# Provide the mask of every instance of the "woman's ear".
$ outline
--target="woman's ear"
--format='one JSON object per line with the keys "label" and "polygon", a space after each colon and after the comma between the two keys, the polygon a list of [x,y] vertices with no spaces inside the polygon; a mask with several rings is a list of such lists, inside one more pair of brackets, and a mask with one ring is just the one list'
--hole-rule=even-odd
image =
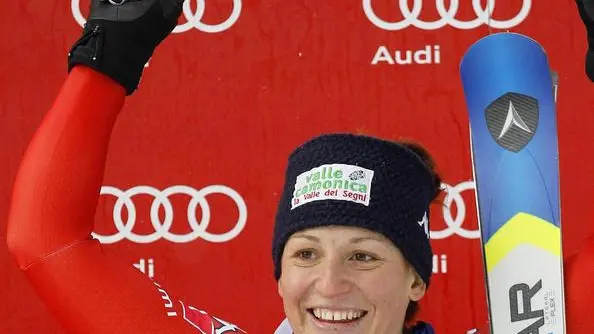
{"label": "woman's ear", "polygon": [[419,301],[424,295],[426,291],[426,284],[420,277],[416,272],[413,272],[413,276],[414,278],[412,281],[410,288],[409,295],[409,299],[412,301]]}
{"label": "woman's ear", "polygon": [[283,290],[281,282],[281,281],[279,278],[277,285],[277,291],[280,297],[283,298]]}

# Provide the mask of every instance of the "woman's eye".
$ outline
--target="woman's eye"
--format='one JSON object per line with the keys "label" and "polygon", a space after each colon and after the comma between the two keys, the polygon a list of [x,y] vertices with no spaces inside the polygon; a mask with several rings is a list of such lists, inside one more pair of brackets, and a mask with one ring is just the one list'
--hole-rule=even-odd
{"label": "woman's eye", "polygon": [[365,262],[369,262],[374,260],[376,259],[372,256],[364,253],[358,253],[354,255],[353,258],[356,261]]}
{"label": "woman's eye", "polygon": [[296,253],[296,257],[303,260],[309,260],[314,259],[315,255],[313,251],[311,250],[303,250]]}

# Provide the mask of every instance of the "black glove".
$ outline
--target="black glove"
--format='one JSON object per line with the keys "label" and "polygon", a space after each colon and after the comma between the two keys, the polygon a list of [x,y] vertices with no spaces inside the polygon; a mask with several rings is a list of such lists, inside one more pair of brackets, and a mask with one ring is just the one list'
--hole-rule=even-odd
{"label": "black glove", "polygon": [[121,84],[126,89],[127,95],[132,94],[138,86],[145,65],[152,55],[155,49],[172,31],[175,27],[182,10],[183,0],[91,0],[91,8],[89,17],[84,27],[82,36],[72,46],[68,55],[68,73],[76,65],[84,65],[92,68],[110,77]]}
{"label": "black glove", "polygon": [[588,77],[590,81],[594,82],[594,0],[576,0],[576,2],[581,19],[587,30],[588,44],[588,49],[586,54],[585,65],[585,70]]}

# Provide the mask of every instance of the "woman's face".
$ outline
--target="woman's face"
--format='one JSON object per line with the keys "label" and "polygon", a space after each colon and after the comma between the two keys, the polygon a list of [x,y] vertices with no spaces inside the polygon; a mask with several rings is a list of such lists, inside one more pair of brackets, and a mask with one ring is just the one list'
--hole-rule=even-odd
{"label": "woman's face", "polygon": [[278,291],[283,300],[285,313],[293,329],[295,334],[336,333],[353,334],[358,333],[388,334],[401,333],[409,300],[420,300],[425,292],[425,285],[406,262],[398,249],[386,237],[371,231],[354,227],[328,226],[304,230],[291,236],[285,247],[282,259],[282,273],[278,285]]}

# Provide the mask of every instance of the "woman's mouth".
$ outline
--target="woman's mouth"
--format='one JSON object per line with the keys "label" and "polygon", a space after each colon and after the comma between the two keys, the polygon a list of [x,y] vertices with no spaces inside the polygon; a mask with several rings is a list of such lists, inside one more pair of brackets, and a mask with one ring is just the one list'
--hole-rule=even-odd
{"label": "woman's mouth", "polygon": [[327,323],[347,323],[356,321],[364,317],[368,312],[363,310],[347,309],[338,309],[316,308],[311,308],[307,310],[318,320]]}

